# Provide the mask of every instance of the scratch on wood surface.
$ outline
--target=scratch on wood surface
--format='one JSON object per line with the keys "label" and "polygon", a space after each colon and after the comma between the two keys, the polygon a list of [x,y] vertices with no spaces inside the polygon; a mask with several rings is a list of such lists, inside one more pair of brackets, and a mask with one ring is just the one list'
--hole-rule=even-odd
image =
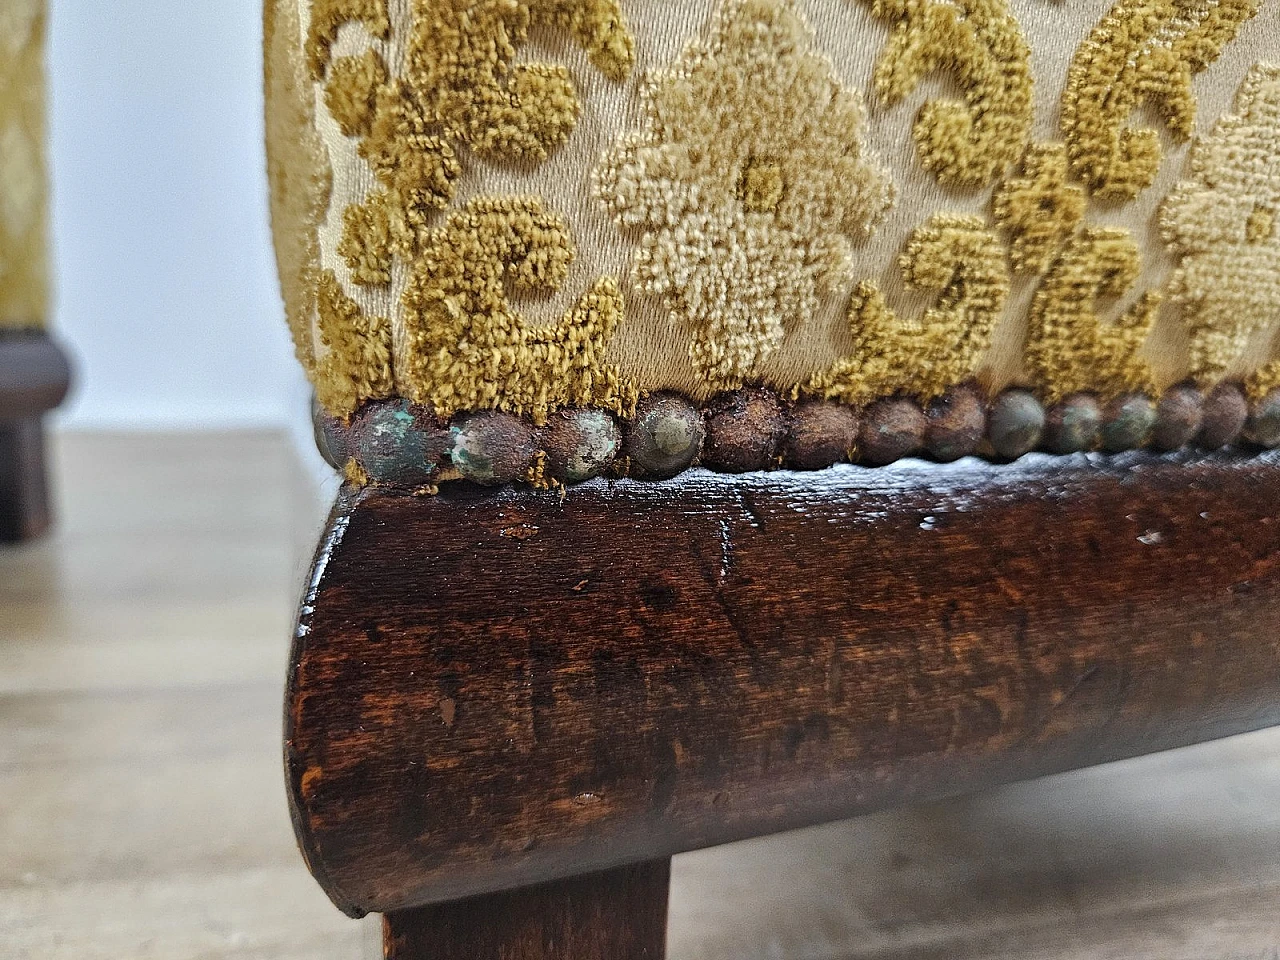
{"label": "scratch on wood surface", "polygon": [[732,536],[729,523],[726,519],[719,519],[721,558],[719,573],[719,581],[722,585],[728,578],[732,568],[733,552]]}

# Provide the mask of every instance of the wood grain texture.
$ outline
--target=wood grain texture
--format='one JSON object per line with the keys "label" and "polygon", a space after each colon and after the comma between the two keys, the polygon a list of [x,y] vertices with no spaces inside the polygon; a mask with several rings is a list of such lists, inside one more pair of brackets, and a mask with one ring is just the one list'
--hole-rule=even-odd
{"label": "wood grain texture", "polygon": [[386,960],[459,960],[463,958],[515,960],[662,960],[665,956],[670,860],[629,866],[540,885],[385,916],[384,921],[384,952]]}
{"label": "wood grain texture", "polygon": [[399,910],[577,874],[993,784],[1161,749],[1280,722],[1280,458],[1133,456],[1029,459],[1001,467],[971,462],[729,478],[696,472],[666,483],[592,482],[566,495],[453,489],[432,499],[348,489],[339,500],[306,597],[292,660],[286,715],[288,781],[296,828],[310,866],[332,899],[348,912]]}

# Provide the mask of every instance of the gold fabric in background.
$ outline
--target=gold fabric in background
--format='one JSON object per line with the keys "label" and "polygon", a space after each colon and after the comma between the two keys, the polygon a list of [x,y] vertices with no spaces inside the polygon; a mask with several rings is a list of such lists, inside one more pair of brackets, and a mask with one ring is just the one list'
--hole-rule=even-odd
{"label": "gold fabric in background", "polygon": [[48,283],[48,198],[45,153],[45,83],[44,68],[45,0],[5,0],[0,6],[0,328],[40,328],[46,323],[49,300]]}

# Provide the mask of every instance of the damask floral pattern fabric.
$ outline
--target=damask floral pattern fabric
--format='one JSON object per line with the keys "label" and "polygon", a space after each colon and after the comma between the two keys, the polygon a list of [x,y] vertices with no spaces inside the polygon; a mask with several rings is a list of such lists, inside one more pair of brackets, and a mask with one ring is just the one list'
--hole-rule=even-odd
{"label": "damask floral pattern fabric", "polygon": [[1277,205],[1280,201],[1280,0],[794,0],[268,0],[268,127],[277,245],[290,322],[322,403],[343,417],[367,400],[401,395],[445,414],[491,407],[543,419],[557,407],[596,407],[627,415],[644,393],[671,388],[699,402],[725,389],[761,384],[791,398],[826,398],[857,406],[896,394],[926,401],[958,383],[1026,387],[1047,403],[1086,391],[1104,400],[1137,390],[1153,395],[1184,379],[1205,390],[1224,380],[1244,380],[1255,396],[1280,383]]}

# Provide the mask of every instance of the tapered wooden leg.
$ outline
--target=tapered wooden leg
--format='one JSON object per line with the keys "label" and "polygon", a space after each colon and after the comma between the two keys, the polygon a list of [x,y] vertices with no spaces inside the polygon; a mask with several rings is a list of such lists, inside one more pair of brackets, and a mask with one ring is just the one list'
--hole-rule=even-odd
{"label": "tapered wooden leg", "polygon": [[0,543],[11,543],[29,540],[45,532],[50,522],[45,465],[43,424],[40,415],[0,422]]}
{"label": "tapered wooden leg", "polygon": [[664,960],[670,861],[662,860],[432,907],[386,915],[384,919],[384,953],[387,960]]}

